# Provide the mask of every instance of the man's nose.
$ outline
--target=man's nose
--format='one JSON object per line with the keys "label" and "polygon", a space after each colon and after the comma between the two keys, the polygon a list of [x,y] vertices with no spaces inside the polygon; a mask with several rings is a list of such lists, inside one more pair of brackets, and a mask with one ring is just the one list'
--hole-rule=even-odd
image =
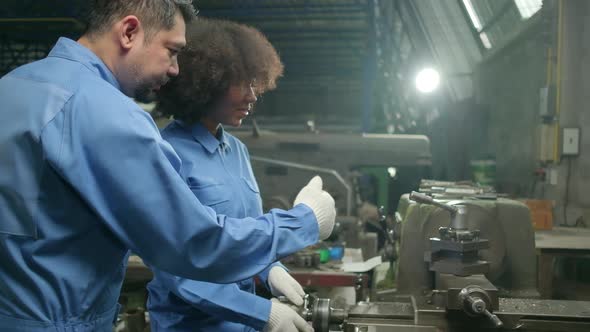
{"label": "man's nose", "polygon": [[169,67],[168,74],[169,76],[174,77],[178,75],[179,73],[179,66],[177,61],[173,61],[172,65]]}

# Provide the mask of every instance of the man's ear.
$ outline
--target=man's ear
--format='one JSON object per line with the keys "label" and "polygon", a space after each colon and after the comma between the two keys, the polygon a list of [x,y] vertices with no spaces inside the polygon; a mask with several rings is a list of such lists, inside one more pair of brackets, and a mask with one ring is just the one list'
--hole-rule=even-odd
{"label": "man's ear", "polygon": [[123,49],[128,50],[139,40],[143,37],[143,31],[142,26],[140,20],[136,16],[132,15],[128,15],[119,21],[117,32],[118,39],[120,44]]}

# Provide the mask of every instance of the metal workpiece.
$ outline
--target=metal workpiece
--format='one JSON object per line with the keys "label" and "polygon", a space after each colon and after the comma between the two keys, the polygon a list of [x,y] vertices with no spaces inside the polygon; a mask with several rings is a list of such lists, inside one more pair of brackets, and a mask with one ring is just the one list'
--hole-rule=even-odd
{"label": "metal workpiece", "polygon": [[317,298],[313,306],[313,312],[312,325],[316,331],[329,331],[329,326],[335,324],[342,324],[347,317],[346,311],[343,309],[337,309],[330,307],[330,299]]}
{"label": "metal workpiece", "polygon": [[347,311],[344,309],[338,309],[330,307],[331,300],[327,298],[320,298],[307,294],[304,297],[304,302],[298,312],[302,318],[309,322],[311,322],[313,327],[316,332],[328,332],[331,325],[340,325],[347,319],[348,315]]}

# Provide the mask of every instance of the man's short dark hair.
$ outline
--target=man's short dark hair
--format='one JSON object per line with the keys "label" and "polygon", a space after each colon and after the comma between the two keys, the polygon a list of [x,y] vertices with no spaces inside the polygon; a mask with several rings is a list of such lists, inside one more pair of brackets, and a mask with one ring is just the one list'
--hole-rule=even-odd
{"label": "man's short dark hair", "polygon": [[159,31],[164,29],[169,30],[173,28],[175,23],[175,16],[178,10],[181,13],[186,23],[188,23],[193,20],[197,12],[191,0],[93,0],[89,8],[86,19],[87,25],[86,34],[91,35],[97,35],[106,31],[115,22],[128,15],[136,15],[141,21],[145,30],[146,39],[154,35]]}

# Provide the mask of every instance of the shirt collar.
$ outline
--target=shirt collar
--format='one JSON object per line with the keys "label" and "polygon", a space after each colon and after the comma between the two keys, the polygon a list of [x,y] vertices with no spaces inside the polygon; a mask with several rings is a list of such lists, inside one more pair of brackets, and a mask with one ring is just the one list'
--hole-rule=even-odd
{"label": "shirt collar", "polygon": [[73,40],[64,37],[60,37],[56,44],[50,52],[48,57],[58,57],[68,59],[80,63],[109,83],[120,90],[120,86],[114,75],[102,60],[93,52],[79,43]]}
{"label": "shirt collar", "polygon": [[191,133],[195,140],[201,144],[209,153],[213,153],[220,147],[224,150],[231,150],[228,139],[227,135],[224,130],[222,126],[220,126],[216,137],[206,128],[200,122],[193,125],[190,129]]}

